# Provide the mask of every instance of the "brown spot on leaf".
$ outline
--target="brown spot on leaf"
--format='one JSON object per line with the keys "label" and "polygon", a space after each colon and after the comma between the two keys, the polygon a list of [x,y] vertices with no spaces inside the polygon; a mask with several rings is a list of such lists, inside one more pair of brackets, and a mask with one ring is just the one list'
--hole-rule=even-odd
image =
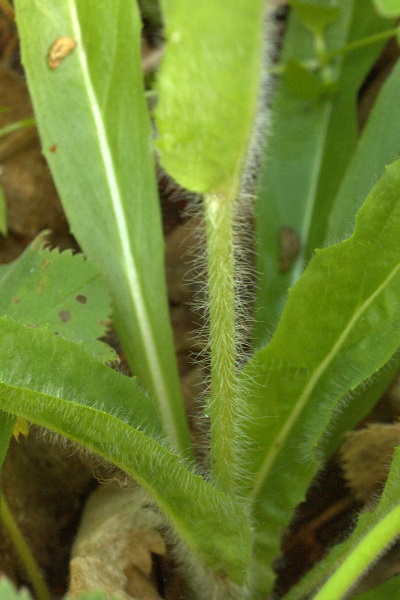
{"label": "brown spot on leaf", "polygon": [[58,144],[52,144],[54,145],[50,146],[49,150],[51,151],[49,152],[55,153],[57,150]]}
{"label": "brown spot on leaf", "polygon": [[12,300],[13,303],[15,304],[19,304],[21,300],[21,298],[19,297],[14,297]]}
{"label": "brown spot on leaf", "polygon": [[297,257],[301,249],[301,241],[296,231],[290,227],[284,226],[279,231],[280,255],[279,269],[281,273],[285,273],[290,268]]}
{"label": "brown spot on leaf", "polygon": [[47,63],[50,69],[56,69],[66,57],[73,51],[76,46],[76,41],[72,38],[68,36],[64,36],[57,38],[51,47],[47,59]]}
{"label": "brown spot on leaf", "polygon": [[59,310],[58,316],[60,317],[61,321],[65,323],[69,321],[71,318],[71,314],[69,311],[65,310],[61,310],[60,312]]}
{"label": "brown spot on leaf", "polygon": [[86,304],[87,302],[87,298],[86,296],[82,294],[78,294],[75,298],[75,300],[81,304]]}

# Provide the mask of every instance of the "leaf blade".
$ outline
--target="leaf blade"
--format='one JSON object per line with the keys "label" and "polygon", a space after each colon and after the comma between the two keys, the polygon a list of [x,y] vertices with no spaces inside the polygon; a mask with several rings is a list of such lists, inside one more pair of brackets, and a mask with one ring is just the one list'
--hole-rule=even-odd
{"label": "leaf blade", "polygon": [[135,378],[126,377],[103,364],[82,349],[80,345],[56,336],[43,328],[30,327],[14,321],[8,317],[0,317],[0,328],[2,343],[0,349],[0,379],[6,386],[16,382],[19,386],[39,392],[45,390],[51,391],[56,397],[62,390],[63,397],[70,400],[84,399],[89,405],[98,406],[110,414],[121,414],[128,423],[158,435],[163,431],[155,408],[147,396],[139,387]]}
{"label": "leaf blade", "polygon": [[168,44],[158,79],[159,100],[156,110],[156,120],[160,136],[158,146],[163,166],[180,185],[198,193],[211,193],[228,192],[233,189],[232,197],[236,195],[247,150],[251,139],[256,110],[261,70],[262,31],[264,4],[261,0],[223,0],[219,2],[208,0],[194,4],[185,0],[176,0],[172,3],[165,1],[161,2],[166,24]]}
{"label": "leaf blade", "polygon": [[[308,596],[311,589],[322,586],[314,597],[319,600],[340,600],[382,555],[400,534],[399,521],[399,499],[400,449],[396,448],[388,478],[381,497],[376,507],[372,510],[359,516],[356,528],[347,540],[333,548],[328,555],[307,574],[303,581],[285,596],[288,600],[298,600]],[[398,582],[392,582],[388,589],[398,589]],[[365,597],[374,596],[373,589],[370,593],[366,593]],[[360,600],[364,597],[361,593]]]}
{"label": "leaf blade", "polygon": [[[293,286],[316,248],[323,247],[325,239],[324,231],[332,203],[356,144],[357,126],[355,108],[358,89],[377,57],[381,46],[371,46],[348,55],[332,65],[333,75],[338,85],[337,93],[310,100],[302,100],[293,96],[283,82],[279,82],[271,108],[274,127],[267,133],[255,208],[256,221],[257,269],[259,276],[256,304],[257,319],[254,332],[256,347],[263,345],[271,336],[276,327],[287,296],[288,289]],[[338,3],[341,13],[339,20],[334,22],[327,31],[326,40],[328,50],[387,28],[387,22],[378,18],[370,4],[346,1]],[[283,64],[292,58],[307,61],[314,55],[312,37],[300,22],[297,15],[290,14],[281,60]],[[280,256],[279,233],[283,227],[291,227],[298,236],[301,247],[296,259],[284,273],[280,271]]]}
{"label": "leaf blade", "polygon": [[400,161],[386,168],[385,174],[369,195],[358,215],[356,228],[351,238],[340,244],[317,252],[303,276],[289,294],[288,302],[274,338],[266,348],[258,352],[248,367],[256,382],[252,404],[254,408],[248,433],[254,445],[248,461],[250,469],[254,468],[254,486],[250,495],[255,503],[256,520],[263,524],[258,530],[258,560],[271,562],[279,550],[279,532],[293,510],[301,500],[321,461],[317,451],[337,403],[348,390],[353,389],[387,362],[397,348],[400,334],[400,307],[398,301],[398,289],[400,285],[400,256],[397,242],[400,223],[400,207],[398,199],[398,188],[400,180]]}
{"label": "leaf blade", "polygon": [[[23,58],[44,152],[50,166],[72,229],[86,255],[100,265],[107,278],[114,300],[114,322],[132,370],[157,401],[164,428],[177,447],[190,453],[190,439],[182,404],[168,312],[163,257],[163,245],[153,157],[151,150],[151,130],[143,92],[140,62],[140,21],[136,3],[132,1],[95,2],[19,0],[16,4]],[[76,42],[76,47],[52,70],[47,64],[49,50],[60,35]],[[30,35],[33,27],[38,33],[34,36]],[[68,97],[68,112],[64,107]]]}
{"label": "leaf blade", "polygon": [[111,301],[107,287],[101,273],[95,265],[84,260],[84,256],[67,251],[60,253],[56,250],[43,249],[45,235],[40,234],[19,258],[9,264],[0,266],[0,315],[6,315],[22,323],[38,326],[47,326],[55,333],[61,335],[65,338],[82,344],[85,350],[104,362],[117,360],[117,356],[111,347],[97,339],[106,334],[111,308]]}
{"label": "leaf blade", "polygon": [[[15,370],[6,376],[0,376],[0,408],[13,414],[17,414],[34,423],[52,430],[93,451],[122,469],[136,480],[157,502],[164,513],[190,548],[205,561],[206,565],[217,572],[224,571],[239,584],[245,583],[247,567],[250,560],[250,527],[243,508],[229,497],[214,488],[184,466],[181,456],[174,454],[152,438],[113,415],[93,407],[91,398],[83,392],[80,396],[65,394],[69,390],[52,388],[42,380],[33,384],[26,380],[21,382],[20,373]],[[21,329],[21,325],[13,324],[10,329]],[[32,373],[32,365],[27,366]]]}

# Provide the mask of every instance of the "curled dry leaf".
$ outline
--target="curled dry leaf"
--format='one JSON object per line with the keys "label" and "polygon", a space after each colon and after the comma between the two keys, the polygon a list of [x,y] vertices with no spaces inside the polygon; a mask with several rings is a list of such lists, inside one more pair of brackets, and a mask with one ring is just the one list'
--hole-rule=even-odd
{"label": "curled dry leaf", "polygon": [[[41,151],[41,147],[36,129],[32,126],[23,128],[0,138],[0,185],[4,192],[7,205],[7,220],[9,232],[31,239],[43,229],[47,229],[67,235],[68,228],[58,196],[48,168]],[[32,116],[32,110],[27,87],[25,80],[9,69],[0,66],[0,105],[7,109],[0,113],[0,126],[3,127]]]}
{"label": "curled dry leaf", "polygon": [[72,550],[72,558],[70,564],[70,584],[69,595],[74,597],[83,592],[89,592],[100,588],[110,594],[117,594],[125,599],[146,600],[161,600],[159,595],[151,578],[153,563],[151,554],[164,555],[166,550],[165,542],[156,528],[162,526],[162,518],[149,504],[147,497],[139,488],[123,488],[117,483],[111,483],[98,487],[88,500],[83,515],[79,531]]}
{"label": "curled dry leaf", "polygon": [[400,423],[388,424],[381,424],[377,423],[369,425],[365,428],[348,433],[339,451],[343,470],[349,486],[356,498],[365,503],[370,503],[382,489],[387,477],[395,447],[399,445],[400,437]]}

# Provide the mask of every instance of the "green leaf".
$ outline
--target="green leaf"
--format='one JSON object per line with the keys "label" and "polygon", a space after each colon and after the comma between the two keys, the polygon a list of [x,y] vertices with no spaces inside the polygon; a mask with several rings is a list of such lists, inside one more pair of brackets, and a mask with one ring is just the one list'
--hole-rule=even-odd
{"label": "green leaf", "polygon": [[[280,81],[272,105],[273,125],[267,133],[255,208],[256,216],[257,265],[259,276],[257,293],[255,338],[257,345],[261,345],[274,330],[287,297],[287,290],[294,285],[316,248],[324,245],[327,222],[331,207],[355,147],[357,138],[356,98],[361,84],[378,56],[384,42],[349,53],[331,64],[333,79],[337,82],[338,90],[334,96],[327,95],[315,100],[304,100],[294,97],[286,85]],[[388,23],[377,16],[370,3],[348,0],[339,0],[340,16],[326,32],[326,44],[329,51],[361,38],[387,29]],[[297,14],[292,11],[285,36],[281,60],[283,64],[294,58],[299,61],[307,61],[314,56],[313,37],[301,23]],[[293,229],[298,236],[301,248],[297,257],[286,271],[280,271],[280,231],[286,227]]]}
{"label": "green leaf", "polygon": [[[176,449],[190,449],[190,438],[182,404],[167,303],[160,212],[151,142],[152,134],[144,95],[140,59],[140,18],[135,0],[108,0],[104,2],[67,0],[18,0],[15,4],[22,50],[22,57],[45,155],[48,161],[72,230],[85,254],[99,265],[106,276],[114,302],[114,323],[133,372],[137,375],[141,385],[156,399],[164,429]],[[51,68],[55,45],[61,36],[67,41],[64,57]]]}
{"label": "green leaf", "polygon": [[[396,448],[388,479],[381,498],[374,511],[360,515],[356,528],[349,538],[341,544],[334,547],[325,559],[318,564],[302,581],[299,585],[294,587],[285,598],[285,600],[301,600],[309,596],[310,592],[320,586],[319,592],[312,597],[316,600],[341,600],[360,578],[369,570],[400,535],[400,448]],[[388,587],[396,590],[396,582],[394,586]],[[380,599],[386,596],[372,596]],[[399,584],[397,580],[397,592]]]}
{"label": "green leaf", "polygon": [[328,220],[325,238],[325,244],[334,243],[346,236],[354,223],[355,215],[363,199],[369,191],[372,185],[379,177],[384,166],[395,160],[400,154],[400,121],[398,117],[398,99],[400,95],[400,61],[397,62],[381,89],[372,110],[366,125],[358,142],[354,153],[342,179],[331,209]]}
{"label": "green leaf", "polygon": [[0,600],[32,600],[32,597],[28,591],[28,590],[24,589],[17,591],[12,583],[7,579],[3,575],[0,578]]}
{"label": "green leaf", "polygon": [[[28,590],[24,589],[17,591],[11,581],[2,576],[0,578],[0,600],[32,600],[32,597]],[[75,600],[122,600],[122,596],[119,594],[114,594],[111,596],[106,592],[99,590],[98,591],[84,592],[75,597]],[[64,597],[67,600],[68,596]]]}
{"label": "green leaf", "polygon": [[324,6],[320,4],[298,0],[292,0],[291,4],[292,6],[298,14],[302,23],[314,33],[318,35],[323,33],[325,29],[339,17],[340,13],[339,7],[331,6]]}
{"label": "green leaf", "polygon": [[[324,246],[336,242],[348,234],[362,199],[367,195],[372,182],[378,179],[383,167],[400,155],[400,122],[398,118],[398,98],[400,94],[400,61],[398,61],[381,89],[344,176],[330,212]],[[395,377],[400,367],[400,355],[398,352],[374,378],[371,386],[362,386],[351,395],[352,410],[342,413],[332,425],[332,436],[327,442],[327,451],[331,452],[340,440],[340,434],[347,429],[352,429],[373,407]]]}
{"label": "green leaf", "polygon": [[325,457],[329,457],[338,447],[342,440],[342,434],[347,431],[354,429],[359,422],[370,413],[397,377],[400,370],[400,347],[390,358],[387,363],[367,380],[363,382],[343,400],[343,405],[351,404],[351,410],[342,410],[341,401],[336,412],[334,412],[329,428],[329,435],[324,438],[320,445],[321,451]]}
{"label": "green leaf", "polygon": [[254,503],[256,523],[255,528],[257,541],[255,573],[265,573],[265,581],[260,583],[262,589],[268,588],[268,570],[265,565],[271,564],[280,547],[280,534],[290,518],[292,511],[304,497],[305,492],[323,457],[317,451],[338,402],[343,395],[356,387],[386,363],[398,347],[400,336],[400,248],[398,242],[400,231],[400,160],[390,166],[367,198],[358,215],[355,230],[351,238],[340,244],[317,252],[304,274],[291,291],[278,328],[270,344],[257,353],[246,369],[254,379],[254,392],[247,436],[253,441],[253,450],[249,452],[248,465],[254,482],[250,497]]}
{"label": "green leaf", "polygon": [[317,98],[328,91],[326,86],[321,79],[298,61],[294,59],[290,59],[286,66],[283,77],[286,84],[291,94],[303,100],[308,99]]}
{"label": "green leaf", "polygon": [[41,393],[51,393],[56,397],[60,395],[67,400],[86,403],[100,408],[108,413],[120,415],[126,422],[160,436],[161,430],[160,422],[155,408],[147,396],[138,386],[136,379],[127,377],[106,366],[87,353],[77,344],[66,340],[42,328],[31,327],[18,323],[7,317],[0,317],[0,335],[2,342],[0,346],[0,380],[5,385],[16,385],[18,389],[25,388]]}
{"label": "green leaf", "polygon": [[400,576],[392,578],[377,586],[372,589],[355,595],[353,600],[392,600],[397,598],[399,594],[400,590]]}
{"label": "green leaf", "polygon": [[4,236],[6,236],[8,232],[7,226],[7,222],[6,203],[3,189],[0,186],[0,233]]}
{"label": "green leaf", "polygon": [[13,432],[14,425],[17,420],[10,415],[11,414],[0,411],[0,471],[1,469],[8,450],[10,439]]}
{"label": "green leaf", "polygon": [[18,322],[38,326],[46,326],[53,332],[71,341],[81,343],[84,349],[104,362],[116,360],[117,356],[112,348],[97,339],[106,333],[111,309],[108,289],[98,268],[79,254],[73,255],[71,251],[60,252],[43,249],[44,235],[42,234],[28,247],[20,257],[11,264],[0,266],[0,315],[8,315]]}
{"label": "green leaf", "polygon": [[[218,576],[227,576],[240,585],[246,582],[250,553],[251,532],[249,523],[243,507],[230,497],[216,490],[201,477],[194,474],[184,466],[184,460],[138,429],[105,411],[106,397],[116,389],[115,385],[103,391],[96,404],[100,409],[94,408],[93,390],[96,385],[100,392],[108,380],[99,381],[99,373],[91,375],[89,370],[86,385],[76,380],[75,372],[79,370],[80,357],[76,352],[75,345],[53,336],[53,348],[55,352],[69,345],[75,349],[65,354],[70,364],[58,365],[58,354],[54,368],[49,368],[46,359],[51,350],[50,334],[9,321],[3,318],[0,322],[3,343],[0,349],[0,409],[21,416],[29,421],[52,430],[95,452],[120,468],[135,479],[157,503],[180,537],[199,558]],[[15,340],[22,344],[25,336],[31,339],[31,357],[27,349],[8,346]],[[144,397],[136,387],[137,412],[147,410],[140,402]],[[42,371],[46,368],[53,378],[46,382],[40,369],[39,360],[43,360]],[[56,365],[60,372],[59,379],[61,385],[56,388]],[[41,341],[46,354],[38,359]],[[108,368],[92,359],[99,370]],[[140,423],[140,415],[136,414],[134,420]],[[146,430],[146,420],[142,426]]]}
{"label": "green leaf", "polygon": [[253,130],[261,72],[264,0],[204,0],[198,3],[187,0],[165,1],[161,2],[166,27],[167,45],[158,80],[159,101],[156,110],[156,120],[160,138],[158,145],[162,165],[173,178],[182,186],[199,193],[237,191],[246,154]]}
{"label": "green leaf", "polygon": [[376,9],[379,14],[385,17],[398,17],[400,14],[400,8],[398,0],[373,0],[373,3]]}

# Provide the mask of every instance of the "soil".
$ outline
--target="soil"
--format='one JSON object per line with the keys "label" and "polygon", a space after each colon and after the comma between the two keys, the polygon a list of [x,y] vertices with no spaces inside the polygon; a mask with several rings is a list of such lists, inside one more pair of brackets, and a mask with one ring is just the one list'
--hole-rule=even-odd
{"label": "soil", "polygon": [[[75,448],[32,428],[27,437],[12,438],[1,476],[3,493],[43,572],[54,598],[59,598],[68,591],[79,591],[87,574],[80,560],[83,546],[76,543],[78,527],[94,517],[95,508],[82,516],[87,499],[96,507],[100,481],[113,479],[114,475]],[[32,127],[0,139],[0,184],[5,193],[9,233],[7,237],[0,236],[0,263],[4,264],[14,260],[41,230],[51,229],[51,245],[78,250],[78,246],[70,234],[54,184],[40,149],[36,128]],[[353,488],[341,454],[337,452],[310,488],[306,502],[299,507],[283,541],[283,555],[276,565],[277,576],[276,597],[281,597],[326,551],[331,544],[347,535],[354,524],[355,515],[368,501]],[[198,318],[190,308],[196,290],[187,285],[187,250],[191,243],[192,223],[184,216],[185,196],[160,172],[159,182],[166,246],[166,264],[172,322],[174,327],[176,348],[183,390],[191,423],[197,409],[194,400],[201,387],[201,370],[191,364],[191,355],[199,350],[192,331],[199,326]],[[129,599],[145,600],[189,598],[189,593],[177,576],[174,561],[162,538],[144,522],[135,525],[127,518],[122,504],[118,517],[118,540],[112,543],[124,543],[119,565],[111,573],[109,581],[114,579]],[[0,105],[11,109],[0,113],[0,126],[31,115],[29,96],[19,61],[18,40],[14,24],[9,15],[0,14]],[[369,76],[360,94],[360,128],[364,122],[378,90],[399,55],[397,45],[389,44]],[[0,523],[0,570],[19,586],[31,587],[25,570],[5,530]],[[395,386],[384,396],[376,409],[359,427],[364,427],[369,423],[391,423],[399,417],[399,389]],[[374,572],[370,580],[400,571],[395,548]],[[150,69],[158,63],[160,52],[152,31],[152,43],[143,40],[143,57]],[[120,478],[118,485],[110,488],[118,496],[125,493],[138,497],[137,489]],[[102,549],[110,543],[109,532],[100,531]],[[101,554],[95,550],[88,564],[95,564]],[[110,332],[110,342],[120,349],[114,333]],[[107,570],[103,562],[96,570]],[[77,537],[81,542],[82,530]],[[106,521],[102,515],[100,525]],[[70,563],[74,541],[73,559]]]}

